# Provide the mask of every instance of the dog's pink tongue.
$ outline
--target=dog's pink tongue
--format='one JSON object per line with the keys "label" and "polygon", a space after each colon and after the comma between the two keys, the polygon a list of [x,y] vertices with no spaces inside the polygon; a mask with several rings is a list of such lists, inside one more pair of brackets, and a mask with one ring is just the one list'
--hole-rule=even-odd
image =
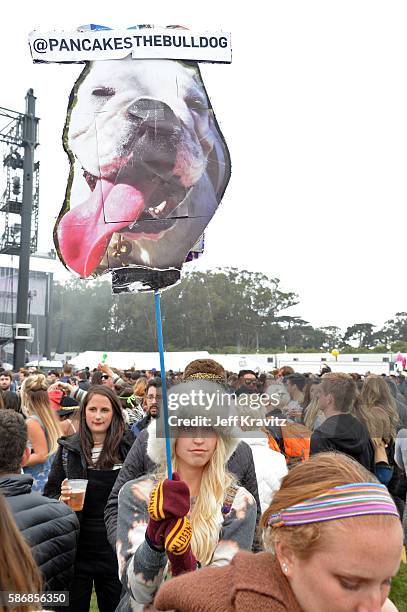
{"label": "dog's pink tongue", "polygon": [[67,265],[83,277],[89,276],[96,269],[103,257],[113,233],[119,231],[138,218],[144,209],[144,202],[143,195],[134,187],[123,184],[115,185],[104,180],[98,180],[94,190],[87,201],[71,210],[61,218],[58,230],[59,247],[64,260]]}

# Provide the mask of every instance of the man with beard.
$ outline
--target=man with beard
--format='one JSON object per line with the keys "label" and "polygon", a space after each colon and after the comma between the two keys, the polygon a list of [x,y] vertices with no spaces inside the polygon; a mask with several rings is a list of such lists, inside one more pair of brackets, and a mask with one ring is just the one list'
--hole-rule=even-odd
{"label": "man with beard", "polygon": [[252,370],[246,369],[244,370],[240,370],[238,374],[238,382],[237,389],[241,392],[246,392],[250,393],[257,392],[258,386],[258,381],[257,374]]}
{"label": "man with beard", "polygon": [[0,373],[0,391],[3,393],[7,391],[13,390],[11,387],[13,380],[12,372],[6,371]]}
{"label": "man with beard", "polygon": [[131,427],[131,430],[136,438],[142,430],[147,428],[152,419],[159,417],[159,408],[162,398],[162,384],[160,378],[150,378],[147,384],[144,402],[144,406],[145,416]]}

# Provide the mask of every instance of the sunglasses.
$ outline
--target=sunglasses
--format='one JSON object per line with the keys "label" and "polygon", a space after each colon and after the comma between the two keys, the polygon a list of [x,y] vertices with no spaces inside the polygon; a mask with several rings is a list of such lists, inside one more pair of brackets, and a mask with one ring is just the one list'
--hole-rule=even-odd
{"label": "sunglasses", "polygon": [[250,379],[248,380],[244,379],[245,386],[246,385],[250,385],[257,386],[258,382],[257,380]]}
{"label": "sunglasses", "polygon": [[109,375],[105,374],[101,376],[101,380],[107,380],[111,377]]}

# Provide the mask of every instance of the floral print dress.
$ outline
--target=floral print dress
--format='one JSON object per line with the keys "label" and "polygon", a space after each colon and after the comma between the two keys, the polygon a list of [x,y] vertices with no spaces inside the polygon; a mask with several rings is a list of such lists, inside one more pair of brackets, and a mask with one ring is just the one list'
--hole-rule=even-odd
{"label": "floral print dress", "polygon": [[[25,466],[23,469],[24,474],[28,474],[32,476],[34,480],[32,488],[32,492],[43,493],[44,488],[47,481],[49,472],[51,468],[55,454],[53,454],[46,459],[45,462],[29,466]],[[30,415],[27,420],[32,419],[37,421],[40,425],[48,441],[47,433],[41,419],[36,415]],[[31,443],[28,439],[27,446],[31,448]]]}

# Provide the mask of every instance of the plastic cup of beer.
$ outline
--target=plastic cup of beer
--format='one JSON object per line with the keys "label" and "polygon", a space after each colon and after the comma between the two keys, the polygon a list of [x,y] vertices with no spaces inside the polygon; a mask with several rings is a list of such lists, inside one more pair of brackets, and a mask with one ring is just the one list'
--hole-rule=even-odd
{"label": "plastic cup of beer", "polygon": [[71,508],[71,509],[75,511],[81,511],[83,508],[86,491],[88,480],[84,479],[69,479],[68,484],[71,489],[70,499],[66,502]]}

